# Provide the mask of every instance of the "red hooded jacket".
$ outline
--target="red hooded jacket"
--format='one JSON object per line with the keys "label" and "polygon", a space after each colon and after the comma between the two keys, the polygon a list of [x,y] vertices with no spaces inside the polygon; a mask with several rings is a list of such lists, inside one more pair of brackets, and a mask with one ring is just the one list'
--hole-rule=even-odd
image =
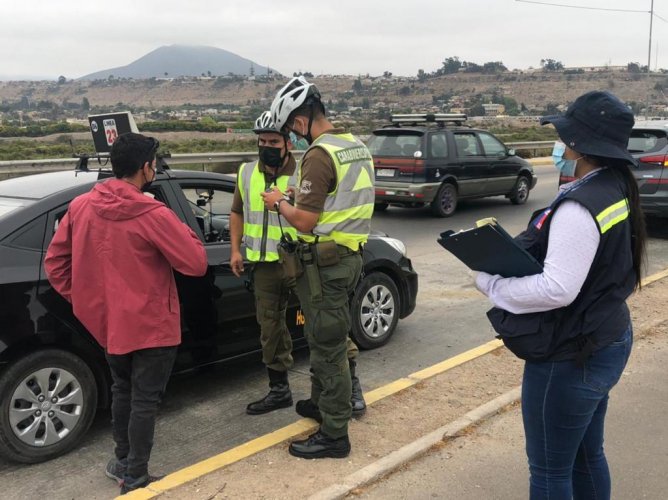
{"label": "red hooded jacket", "polygon": [[141,349],[179,345],[181,341],[180,309],[173,269],[185,275],[202,276],[208,271],[206,253],[201,241],[191,229],[179,220],[175,213],[162,203],[145,195],[134,185],[119,179],[110,179],[96,185],[90,192],[74,199],[60,223],[48,249],[45,261],[46,274],[54,289],[72,303],[74,314],[109,354],[123,354]]}

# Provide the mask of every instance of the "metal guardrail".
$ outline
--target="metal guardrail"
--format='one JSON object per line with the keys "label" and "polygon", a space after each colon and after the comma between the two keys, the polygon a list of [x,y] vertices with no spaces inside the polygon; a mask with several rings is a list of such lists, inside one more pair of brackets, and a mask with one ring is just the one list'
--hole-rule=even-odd
{"label": "metal guardrail", "polygon": [[[239,164],[257,159],[258,155],[257,151],[245,152],[201,153],[172,154],[170,158],[166,158],[166,163],[172,166],[188,164],[192,165],[219,164]],[[10,161],[0,161],[0,174],[23,174],[73,169],[77,164],[79,158],[62,158],[60,159],[26,160]],[[530,151],[534,157],[538,150],[551,149],[555,141],[537,141],[535,142],[510,142],[505,144],[511,149]],[[106,166],[108,160],[99,161],[91,157],[88,161],[88,169],[95,169]],[[304,151],[292,151],[295,156],[300,157]]]}

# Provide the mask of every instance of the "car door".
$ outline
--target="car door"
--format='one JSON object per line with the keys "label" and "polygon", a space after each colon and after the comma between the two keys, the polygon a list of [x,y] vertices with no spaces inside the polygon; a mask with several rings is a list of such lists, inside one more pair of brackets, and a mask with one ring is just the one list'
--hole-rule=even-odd
{"label": "car door", "polygon": [[454,143],[452,148],[455,152],[456,156],[456,163],[461,167],[460,173],[457,177],[458,186],[458,193],[460,197],[478,196],[484,193],[488,167],[487,159],[484,155],[481,147],[474,131],[454,131],[453,134]]}
{"label": "car door", "polygon": [[519,165],[512,156],[509,156],[506,146],[494,136],[490,133],[480,131],[478,134],[488,166],[487,173],[487,179],[485,187],[485,194],[504,194],[510,192],[516,183],[519,170]]}
{"label": "car door", "polygon": [[206,250],[209,265],[206,275],[202,277],[193,277],[176,274],[182,317],[182,344],[175,369],[181,370],[244,354],[259,348],[259,339],[255,314],[254,298],[248,287],[250,265],[246,265],[246,274],[239,279],[232,273],[229,263],[231,251],[229,236],[229,217],[233,196],[234,184],[212,179],[194,179],[181,178],[170,181],[172,204],[176,204],[183,219],[202,239]]}

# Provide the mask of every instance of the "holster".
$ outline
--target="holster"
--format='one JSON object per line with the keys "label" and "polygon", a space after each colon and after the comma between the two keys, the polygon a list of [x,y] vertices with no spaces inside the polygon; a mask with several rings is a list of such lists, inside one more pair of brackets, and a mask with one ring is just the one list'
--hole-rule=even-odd
{"label": "holster", "polygon": [[311,296],[311,301],[314,303],[322,301],[322,288],[317,258],[313,251],[311,245],[301,245],[300,250],[304,271],[307,279]]}

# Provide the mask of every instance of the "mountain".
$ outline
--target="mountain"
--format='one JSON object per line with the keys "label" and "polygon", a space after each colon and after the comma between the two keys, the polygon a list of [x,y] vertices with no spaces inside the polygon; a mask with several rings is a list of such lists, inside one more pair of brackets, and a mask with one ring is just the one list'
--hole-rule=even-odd
{"label": "mountain", "polygon": [[160,77],[199,76],[203,75],[222,76],[231,73],[237,75],[249,75],[252,67],[256,75],[266,75],[268,68],[252,61],[225,50],[214,47],[200,46],[171,45],[161,47],[149,53],[126,66],[119,67],[100,71],[83,76],[79,79],[85,80],[106,79],[112,75],[116,78],[127,78],[142,79],[154,77]]}

